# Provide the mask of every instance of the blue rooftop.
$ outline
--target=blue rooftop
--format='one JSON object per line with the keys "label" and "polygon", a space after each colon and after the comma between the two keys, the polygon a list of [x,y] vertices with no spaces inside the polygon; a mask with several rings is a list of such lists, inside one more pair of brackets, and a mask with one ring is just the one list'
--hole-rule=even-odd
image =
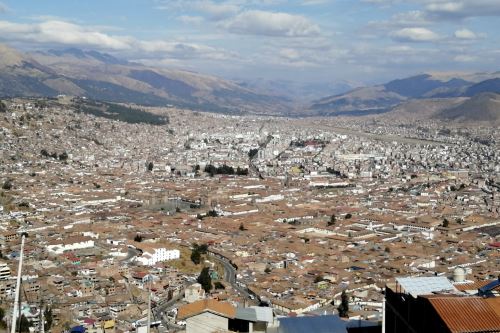
{"label": "blue rooftop", "polygon": [[324,316],[306,316],[300,317],[278,318],[280,324],[278,328],[278,333],[312,333],[310,332],[319,333],[347,333],[346,323],[340,319],[337,315],[328,315]]}

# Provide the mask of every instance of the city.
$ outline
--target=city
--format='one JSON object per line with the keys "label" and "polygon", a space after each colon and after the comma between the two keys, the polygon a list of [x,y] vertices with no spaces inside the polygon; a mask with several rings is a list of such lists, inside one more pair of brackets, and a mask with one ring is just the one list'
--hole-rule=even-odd
{"label": "city", "polygon": [[[27,232],[22,275],[21,314],[38,332],[43,312],[49,311],[52,333],[80,325],[88,332],[129,332],[150,322],[161,332],[182,330],[198,307],[223,311],[240,332],[248,332],[248,317],[257,316],[255,332],[279,332],[279,318],[297,318],[338,314],[343,291],[348,297],[348,321],[379,329],[383,320],[384,290],[404,276],[450,278],[450,286],[468,296],[498,277],[500,182],[499,132],[494,128],[480,127],[444,129],[438,122],[415,127],[387,121],[382,117],[356,123],[340,119],[246,117],[194,112],[172,108],[149,108],[145,110],[168,119],[168,125],[129,123],[86,114],[74,108],[65,95],[55,99],[16,99],[5,101],[6,109],[1,118],[2,166],[1,218],[2,263],[1,294],[6,319],[13,296],[20,252],[20,231]],[[199,284],[202,269],[206,268],[209,283]],[[259,305],[265,307],[253,314],[247,310]],[[196,327],[188,324],[187,331],[197,332]],[[498,301],[491,301],[492,309],[498,309]],[[498,294],[498,283],[492,291]]]}

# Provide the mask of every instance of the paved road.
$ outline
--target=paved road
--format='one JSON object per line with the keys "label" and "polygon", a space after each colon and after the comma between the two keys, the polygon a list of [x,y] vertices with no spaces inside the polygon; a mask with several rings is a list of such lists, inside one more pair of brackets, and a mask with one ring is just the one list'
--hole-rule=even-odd
{"label": "paved road", "polygon": [[253,295],[252,297],[245,288],[238,285],[236,275],[236,270],[230,262],[226,259],[219,257],[215,255],[211,255],[211,257],[217,261],[223,266],[224,270],[224,280],[227,282],[236,290],[242,295],[246,298],[251,299],[253,299]]}

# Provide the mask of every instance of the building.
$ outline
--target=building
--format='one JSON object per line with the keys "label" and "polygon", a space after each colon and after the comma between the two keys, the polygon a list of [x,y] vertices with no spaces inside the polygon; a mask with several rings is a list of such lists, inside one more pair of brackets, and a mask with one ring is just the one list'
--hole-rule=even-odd
{"label": "building", "polygon": [[185,288],[185,294],[184,298],[186,302],[191,303],[202,299],[205,298],[205,291],[199,283],[195,283]]}
{"label": "building", "polygon": [[221,332],[259,333],[263,333],[267,332],[269,327],[275,326],[274,316],[271,308],[263,307],[236,308],[229,303],[210,299],[198,301],[181,307],[179,309],[177,320],[186,320],[186,333],[198,333]]}
{"label": "building", "polygon": [[61,254],[67,251],[72,251],[81,249],[92,248],[94,247],[94,241],[91,237],[79,236],[74,237],[70,237],[65,239],[51,241],[46,247],[48,251],[54,254]]}
{"label": "building", "polygon": [[7,263],[0,262],[0,280],[5,280],[9,279],[11,274],[9,266],[8,267]]}
{"label": "building", "polygon": [[186,320],[186,333],[209,333],[229,330],[229,321],[235,318],[236,312],[236,308],[227,302],[221,302],[210,299],[202,300],[180,307],[177,316],[177,320]]}
{"label": "building", "polygon": [[396,285],[386,286],[386,311],[384,320],[385,332],[390,333],[426,333],[430,332],[451,333],[487,333],[500,332],[500,299],[496,297],[484,297],[476,295],[471,296],[456,289],[446,277],[417,277],[413,278],[396,278]]}
{"label": "building", "polygon": [[134,247],[142,253],[140,256],[136,257],[136,260],[143,265],[149,266],[153,266],[160,262],[172,260],[180,258],[180,251],[177,249],[170,250],[166,249],[163,245],[152,244],[148,244],[136,243],[138,244]]}

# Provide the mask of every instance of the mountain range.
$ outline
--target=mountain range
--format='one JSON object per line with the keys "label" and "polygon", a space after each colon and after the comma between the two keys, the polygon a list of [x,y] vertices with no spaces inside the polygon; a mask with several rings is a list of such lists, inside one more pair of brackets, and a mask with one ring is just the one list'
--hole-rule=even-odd
{"label": "mountain range", "polygon": [[[148,106],[173,106],[188,109],[241,115],[248,114],[287,116],[357,116],[385,114],[390,117],[400,117],[416,119],[429,119],[459,122],[487,122],[500,125],[500,72],[467,74],[459,73],[428,73],[391,81],[385,84],[363,87],[348,81],[328,84],[300,83],[283,80],[228,80],[213,76],[182,70],[151,67],[117,58],[111,55],[91,50],[83,50],[74,48],[23,53],[0,43],[0,97],[26,97],[67,95],[78,96],[115,103],[130,103]],[[329,93],[328,97],[318,98]]]}
{"label": "mountain range", "polygon": [[334,95],[317,100],[310,107],[310,113],[323,116],[356,116],[389,113],[391,117],[396,115],[414,118],[427,118],[467,122],[475,122],[486,121],[500,124],[500,106],[497,102],[500,95],[500,72],[492,73],[464,74],[423,74],[407,78],[390,81],[385,84],[359,88],[340,94]]}
{"label": "mountain range", "polygon": [[95,51],[87,51],[73,48],[69,49],[27,53],[23,53],[4,45],[0,45],[0,97],[15,97],[54,96],[62,94],[86,97],[110,102],[129,103],[151,106],[164,106],[169,105],[203,111],[219,112],[231,114],[283,114],[289,110],[289,102],[287,98],[258,92],[244,87],[232,81],[212,76],[187,71],[150,67],[118,59],[113,56]]}

